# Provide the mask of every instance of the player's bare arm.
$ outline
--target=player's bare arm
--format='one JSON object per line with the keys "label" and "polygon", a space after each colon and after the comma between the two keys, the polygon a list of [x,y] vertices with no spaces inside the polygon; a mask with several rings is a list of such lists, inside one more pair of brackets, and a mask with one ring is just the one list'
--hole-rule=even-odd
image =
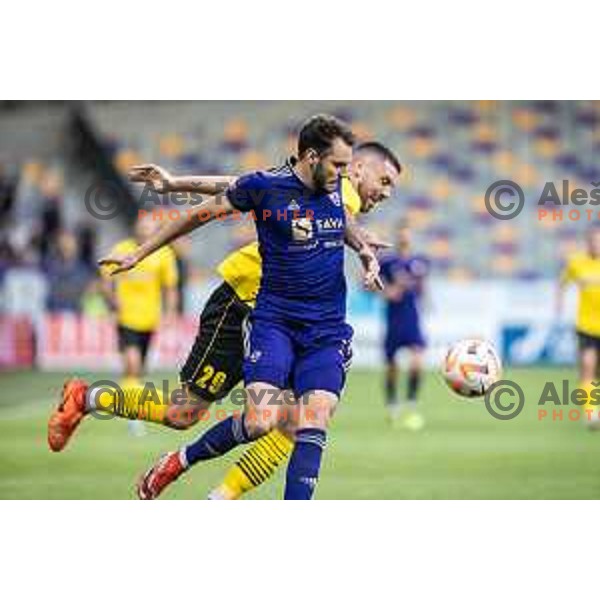
{"label": "player's bare arm", "polygon": [[219,217],[232,213],[234,209],[230,202],[224,197],[220,198],[214,197],[207,200],[193,210],[189,212],[189,218],[173,221],[168,223],[146,242],[139,246],[136,251],[125,255],[110,255],[97,261],[100,266],[112,266],[116,267],[110,274],[114,275],[132,269],[140,262],[156,251],[177,239],[210,222]]}
{"label": "player's bare arm", "polygon": [[174,318],[177,314],[177,309],[179,301],[179,294],[178,290],[176,286],[170,286],[165,288],[164,292],[165,304],[165,316],[168,320]]}
{"label": "player's bare arm", "polygon": [[100,291],[108,306],[111,311],[116,312],[118,309],[118,300],[115,291],[114,286],[114,282],[108,279],[103,275],[100,281]]}
{"label": "player's bare arm", "polygon": [[[194,192],[211,196],[220,194],[237,180],[237,176],[228,175],[224,176],[194,175],[174,176],[166,169],[156,164],[145,164],[132,167],[127,175],[131,182],[151,184],[158,193],[179,192]],[[375,250],[390,248],[391,244],[387,241],[379,238],[376,234],[361,228],[364,241]],[[351,212],[346,208],[346,216],[352,216]]]}
{"label": "player's bare arm", "polygon": [[372,249],[366,239],[362,229],[357,225],[355,217],[347,213],[346,216],[345,241],[348,246],[355,250],[362,264],[364,271],[364,276],[363,281],[366,288],[373,291],[379,290],[383,290],[384,286],[380,277],[380,270],[379,263]]}
{"label": "player's bare arm", "polygon": [[130,181],[140,183],[146,183],[152,185],[158,193],[179,192],[195,192],[200,194],[215,195],[222,193],[238,178],[234,176],[219,176],[189,175],[177,176],[173,175],[167,170],[159,165],[151,164],[145,164],[132,167],[127,174]]}

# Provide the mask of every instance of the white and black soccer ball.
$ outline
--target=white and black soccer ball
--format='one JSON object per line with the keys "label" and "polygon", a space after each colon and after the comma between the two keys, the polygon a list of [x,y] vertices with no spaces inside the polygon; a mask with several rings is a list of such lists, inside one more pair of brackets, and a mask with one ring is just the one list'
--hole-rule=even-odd
{"label": "white and black soccer ball", "polygon": [[484,396],[490,386],[501,378],[502,365],[498,353],[490,342],[479,339],[466,339],[455,342],[448,350],[443,361],[442,370],[444,379],[452,391],[465,398],[474,398]]}

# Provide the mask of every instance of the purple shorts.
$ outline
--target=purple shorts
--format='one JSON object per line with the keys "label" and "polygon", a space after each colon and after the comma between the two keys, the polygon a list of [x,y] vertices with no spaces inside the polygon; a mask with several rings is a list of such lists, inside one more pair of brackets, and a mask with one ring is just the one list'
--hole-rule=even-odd
{"label": "purple shorts", "polygon": [[245,338],[244,380],[246,385],[253,382],[265,382],[281,389],[291,389],[297,397],[313,390],[327,390],[339,396],[344,386],[346,373],[350,365],[352,356],[351,341],[353,333],[352,328],[344,323],[328,326],[321,324],[294,324],[290,326],[260,318],[250,317]]}

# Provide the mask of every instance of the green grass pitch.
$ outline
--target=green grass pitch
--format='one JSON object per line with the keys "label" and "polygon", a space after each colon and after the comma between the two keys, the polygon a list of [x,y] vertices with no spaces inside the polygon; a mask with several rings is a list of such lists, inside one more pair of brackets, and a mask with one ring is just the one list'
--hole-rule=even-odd
{"label": "green grass pitch", "polygon": [[[469,403],[454,399],[435,374],[428,374],[421,392],[421,406],[428,426],[418,433],[388,427],[383,416],[381,372],[354,369],[350,375],[346,392],[333,424],[316,497],[326,499],[600,499],[600,434],[587,431],[581,422],[569,422],[566,409],[563,422],[539,421],[537,402],[545,381],[576,380],[572,369],[516,369],[504,374],[521,385],[527,397],[524,411],[512,421],[496,421],[486,411],[483,403]],[[129,435],[126,422],[118,419],[105,422],[87,418],[64,453],[52,454],[46,446],[46,419],[58,396],[65,374],[0,373],[0,499],[133,499],[133,483],[160,453],[193,439],[207,426],[202,424],[184,433],[149,425],[147,435],[138,439]],[[217,482],[239,450],[223,458],[197,466],[163,495],[171,499],[202,499]],[[247,498],[275,499],[281,497],[285,468],[277,476]]]}

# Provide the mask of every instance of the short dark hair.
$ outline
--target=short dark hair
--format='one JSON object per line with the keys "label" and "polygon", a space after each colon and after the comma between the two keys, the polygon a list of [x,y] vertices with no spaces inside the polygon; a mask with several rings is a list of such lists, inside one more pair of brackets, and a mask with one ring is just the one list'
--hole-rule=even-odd
{"label": "short dark hair", "polygon": [[375,153],[392,164],[399,174],[402,172],[402,166],[399,160],[395,154],[390,148],[379,142],[375,141],[370,141],[359,144],[355,149],[355,153],[366,152],[371,152]]}
{"label": "short dark hair", "polygon": [[350,146],[354,146],[355,138],[349,126],[339,119],[333,116],[324,114],[319,114],[309,118],[308,120],[304,122],[300,130],[298,140],[298,156],[302,157],[307,150],[312,148],[320,155],[330,149],[333,142],[336,138],[340,138]]}

